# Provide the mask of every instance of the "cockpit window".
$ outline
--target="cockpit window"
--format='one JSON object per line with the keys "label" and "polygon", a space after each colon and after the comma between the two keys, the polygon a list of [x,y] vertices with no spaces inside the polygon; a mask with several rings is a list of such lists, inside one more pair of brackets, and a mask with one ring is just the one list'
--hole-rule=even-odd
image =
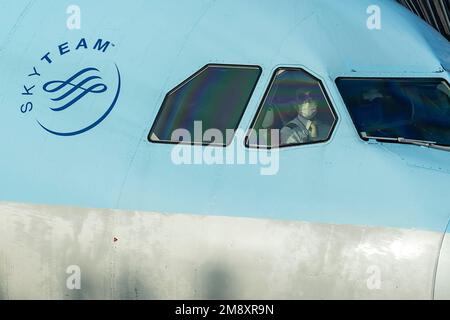
{"label": "cockpit window", "polygon": [[268,90],[246,140],[246,147],[267,148],[285,147],[317,143],[327,141],[331,134],[337,118],[320,81],[302,69],[294,68],[279,68],[275,72]]}
{"label": "cockpit window", "polygon": [[225,146],[230,144],[252,94],[261,73],[261,68],[257,66],[215,65],[207,65],[167,94],[149,134],[149,140],[153,142],[199,144],[208,145]]}
{"label": "cockpit window", "polygon": [[385,141],[414,141],[446,146],[450,145],[450,88],[444,80],[438,79],[363,79],[341,78],[335,81],[342,96],[360,136],[364,139],[371,138],[378,138]]}

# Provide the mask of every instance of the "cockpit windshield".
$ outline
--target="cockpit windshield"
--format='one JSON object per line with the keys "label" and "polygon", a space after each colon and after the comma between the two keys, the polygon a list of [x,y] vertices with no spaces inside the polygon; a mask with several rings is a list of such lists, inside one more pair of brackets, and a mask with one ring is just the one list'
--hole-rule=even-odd
{"label": "cockpit windshield", "polygon": [[431,145],[450,146],[450,88],[446,81],[439,79],[383,79],[339,78],[336,83],[357,129],[362,138],[377,137],[385,141],[423,141]]}

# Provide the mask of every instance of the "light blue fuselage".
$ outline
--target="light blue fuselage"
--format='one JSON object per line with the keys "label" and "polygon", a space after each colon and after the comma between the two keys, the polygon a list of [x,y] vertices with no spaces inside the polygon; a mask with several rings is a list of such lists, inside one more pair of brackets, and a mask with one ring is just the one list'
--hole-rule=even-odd
{"label": "light blue fuselage", "polygon": [[[323,0],[291,1],[78,1],[82,14],[81,30],[69,30],[65,25],[67,1],[4,1],[0,4],[0,200],[5,202],[166,213],[180,213],[199,216],[220,216],[416,230],[444,233],[450,217],[448,198],[450,190],[450,152],[417,146],[363,141],[359,136],[335,83],[337,77],[408,78],[441,78],[449,81],[450,45],[441,35],[394,1],[368,0],[327,1]],[[173,145],[150,143],[147,136],[164,99],[168,92],[207,64],[258,65],[263,71],[238,128],[248,131],[276,67],[296,67],[304,69],[321,80],[338,118],[330,140],[324,143],[284,148],[279,151],[279,172],[274,175],[260,175],[260,165],[175,165],[171,159]],[[68,109],[54,114],[49,111],[48,96],[43,92],[41,79],[30,77],[34,67],[48,80],[57,80],[85,67],[104,67],[103,77],[113,93],[117,88],[117,74],[120,69],[120,93],[114,106],[102,121],[82,134],[67,136],[55,135],[43,129],[38,122],[55,129],[73,131],[90,125],[90,120],[84,121],[82,111]],[[381,30],[371,30],[366,27],[368,5],[380,5],[382,22]],[[251,153],[268,151],[245,148],[243,136],[235,136],[232,147],[237,148],[248,157]],[[33,98],[33,110],[21,113],[21,106]],[[23,95],[24,87],[35,85],[34,96]],[[193,146],[201,150],[220,147]],[[52,63],[42,58],[49,52]],[[91,107],[105,102],[99,98]],[[87,45],[77,47],[83,38]]]}

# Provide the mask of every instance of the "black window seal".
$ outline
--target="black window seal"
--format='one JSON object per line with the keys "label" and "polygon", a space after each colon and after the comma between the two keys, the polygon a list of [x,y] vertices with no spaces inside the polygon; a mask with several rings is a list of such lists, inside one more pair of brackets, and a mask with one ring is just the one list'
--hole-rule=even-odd
{"label": "black window seal", "polygon": [[[256,112],[256,115],[254,116],[247,134],[246,133],[244,144],[247,149],[255,149],[253,150],[261,149],[265,150],[278,149],[284,149],[293,147],[306,146],[325,143],[329,142],[331,139],[338,122],[339,118],[334,106],[332,103],[325,86],[322,82],[322,80],[318,78],[303,68],[299,67],[277,67],[274,71],[271,77],[268,88],[267,87],[262,99]],[[262,111],[267,98],[272,88],[277,75],[280,70],[293,71],[303,71],[317,81],[322,92],[328,104],[335,119],[330,129],[329,135],[327,139],[325,140],[313,142],[291,144],[279,146],[250,146],[248,142],[249,136],[255,125],[258,118]]]}
{"label": "black window seal", "polygon": [[253,96],[260,79],[263,70],[261,66],[257,65],[235,64],[230,64],[210,63],[205,65],[179,84],[174,88],[169,91],[165,96],[157,114],[154,119],[153,124],[147,136],[148,142],[158,144],[180,145],[203,146],[221,147],[226,148],[231,144],[235,137],[233,134],[233,139],[227,144],[221,144],[207,143],[203,142],[201,143],[193,141],[189,142],[164,141],[160,140],[157,141],[151,140],[151,134],[153,131],[163,110],[163,107],[167,100],[169,96],[191,81],[207,69],[211,67],[217,67],[240,68],[254,68],[258,69],[259,73],[254,85],[251,91],[239,118],[237,123],[237,127],[232,130],[238,129],[241,123],[243,117]]}
{"label": "black window seal", "polygon": [[356,124],[350,111],[346,103],[338,86],[338,80],[375,80],[379,81],[394,80],[401,80],[408,81],[415,80],[420,81],[429,80],[442,81],[446,83],[450,87],[449,82],[445,78],[431,77],[374,77],[364,77],[360,76],[356,77],[342,76],[336,78],[335,81],[336,88],[340,96],[345,107],[346,111],[349,115],[355,130],[360,139],[365,142],[369,141],[369,139],[362,136],[361,132],[358,131]]}

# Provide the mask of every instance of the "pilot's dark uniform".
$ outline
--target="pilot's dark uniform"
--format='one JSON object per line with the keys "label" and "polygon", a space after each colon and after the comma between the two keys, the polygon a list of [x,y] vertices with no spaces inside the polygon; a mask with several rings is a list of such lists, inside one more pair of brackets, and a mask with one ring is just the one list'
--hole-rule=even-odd
{"label": "pilot's dark uniform", "polygon": [[309,143],[313,142],[326,140],[328,134],[329,128],[322,122],[315,119],[309,120],[299,115],[297,117],[288,123],[281,129],[280,134],[281,145],[292,144],[300,144]]}

